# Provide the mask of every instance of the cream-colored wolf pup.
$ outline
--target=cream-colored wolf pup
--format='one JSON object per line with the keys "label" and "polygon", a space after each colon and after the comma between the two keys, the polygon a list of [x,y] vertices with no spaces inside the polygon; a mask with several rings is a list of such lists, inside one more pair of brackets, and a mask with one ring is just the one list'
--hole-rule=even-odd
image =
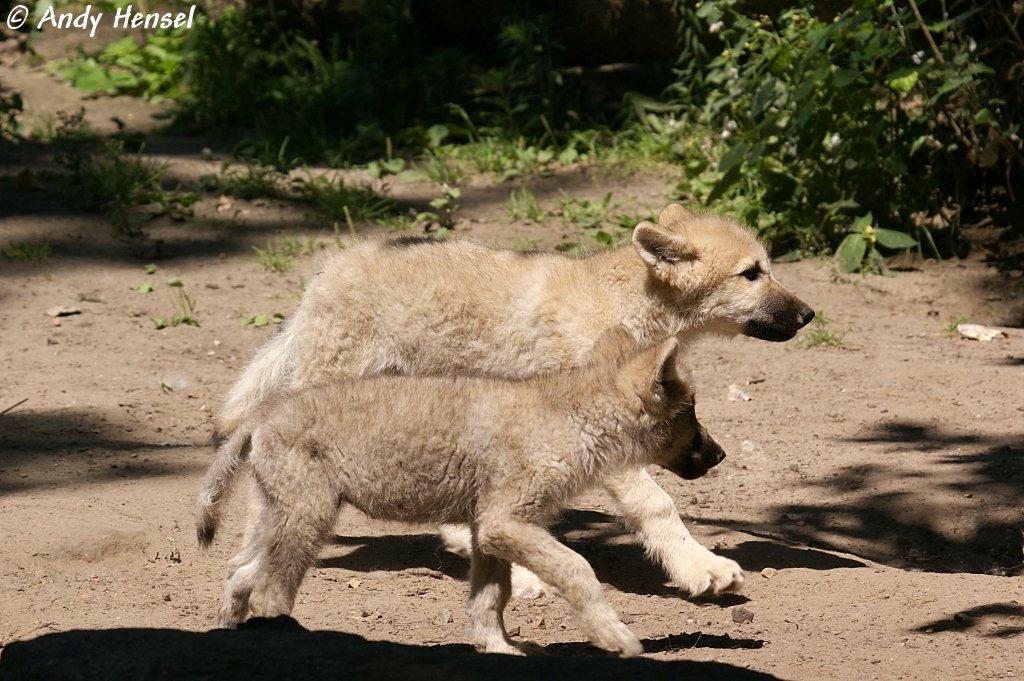
{"label": "cream-colored wolf pup", "polygon": [[[302,387],[333,378],[395,373],[411,375],[462,374],[520,378],[586,364],[600,335],[620,323],[640,343],[654,343],[672,335],[742,334],[779,342],[790,338],[815,315],[811,309],[773,278],[765,248],[749,230],[732,220],[712,215],[695,215],[676,203],[663,210],[657,224],[645,221],[635,227],[631,245],[582,259],[494,250],[466,241],[434,242],[416,238],[368,241],[333,256],[305,291],[298,309],[257,353],[230,390],[218,417],[218,440],[231,434],[262,400],[282,390]],[[671,498],[640,468],[605,478],[603,483],[646,548],[681,590],[699,595],[725,576],[707,573],[710,553],[696,544],[684,526]],[[470,533],[447,527],[444,538],[449,549],[468,555]]]}
{"label": "cream-colored wolf pup", "polygon": [[[471,591],[468,607],[470,637],[481,652],[519,653],[505,630],[502,614],[511,594],[511,563],[522,564],[556,588],[574,610],[584,633],[597,647],[626,657],[643,653],[640,641],[617,617],[588,563],[545,530],[573,496],[596,484],[606,475],[655,463],[686,477],[700,476],[725,455],[696,419],[693,393],[677,369],[678,340],[671,338],[652,348],[582,368],[519,381],[481,378],[384,376],[327,383],[271,399],[249,417],[218,450],[198,497],[197,530],[201,546],[211,543],[228,486],[247,458],[255,482],[257,518],[241,551],[231,560],[217,623],[234,627],[248,615],[274,616],[291,612],[300,582],[334,527],[341,503],[349,503],[378,520],[472,524]],[[739,565],[716,556],[736,574],[715,587],[739,584]]]}

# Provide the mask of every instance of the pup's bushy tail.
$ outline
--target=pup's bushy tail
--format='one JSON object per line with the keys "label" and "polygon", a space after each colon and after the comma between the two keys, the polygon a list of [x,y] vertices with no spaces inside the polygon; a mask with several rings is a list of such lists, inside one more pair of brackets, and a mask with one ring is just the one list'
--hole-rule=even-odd
{"label": "pup's bushy tail", "polygon": [[287,320],[278,332],[260,348],[230,389],[218,414],[213,443],[221,445],[263,400],[287,386],[292,377],[298,360],[299,342],[298,329],[302,313],[301,308],[295,315]]}
{"label": "pup's bushy tail", "polygon": [[251,445],[252,429],[246,426],[236,428],[232,435],[218,447],[214,459],[206,473],[202,486],[198,494],[196,513],[196,528],[199,545],[204,548],[208,547],[214,538],[220,519],[224,500],[230,490],[233,481],[238,471],[247,459]]}

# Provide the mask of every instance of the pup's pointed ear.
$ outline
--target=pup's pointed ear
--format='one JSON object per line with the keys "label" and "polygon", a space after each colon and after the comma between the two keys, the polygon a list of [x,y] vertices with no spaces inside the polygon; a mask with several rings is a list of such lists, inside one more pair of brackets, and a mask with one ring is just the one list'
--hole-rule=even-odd
{"label": "pup's pointed ear", "polygon": [[677,226],[681,226],[696,218],[695,214],[680,204],[676,203],[670,203],[660,214],[658,220],[658,224],[666,227]]}
{"label": "pup's pointed ear", "polygon": [[677,393],[680,381],[676,367],[676,358],[679,348],[678,342],[673,336],[658,345],[643,352],[628,362],[620,369],[619,382],[621,388],[628,396],[639,399],[639,413],[660,414]]}
{"label": "pup's pointed ear", "polygon": [[634,247],[640,256],[648,266],[653,267],[666,263],[673,263],[696,259],[696,252],[688,242],[685,235],[681,233],[669,233],[664,226],[646,221],[642,221],[634,229],[632,240]]}
{"label": "pup's pointed ear", "polygon": [[680,350],[678,341],[673,335],[657,347],[657,352],[655,356],[655,366],[650,385],[652,392],[660,393],[668,398],[672,398],[678,390],[678,385],[681,380],[677,368],[677,357]]}

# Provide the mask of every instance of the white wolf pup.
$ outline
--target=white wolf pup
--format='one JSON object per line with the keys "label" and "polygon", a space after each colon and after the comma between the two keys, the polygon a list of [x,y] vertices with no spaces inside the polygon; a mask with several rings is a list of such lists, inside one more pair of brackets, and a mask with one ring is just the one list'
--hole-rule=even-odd
{"label": "white wolf pup", "polygon": [[[340,503],[350,503],[375,519],[472,524],[471,591],[468,607],[470,638],[481,652],[520,653],[505,631],[502,614],[511,593],[510,564],[521,563],[557,589],[574,610],[587,637],[599,648],[627,657],[643,653],[640,641],[621,621],[602,595],[601,587],[588,563],[544,530],[575,495],[600,482],[607,475],[655,463],[686,477],[697,477],[725,456],[695,417],[693,393],[676,368],[677,339],[671,338],[652,348],[579,369],[518,381],[479,378],[385,376],[329,383],[271,399],[244,421],[218,450],[198,497],[197,530],[201,546],[212,542],[229,483],[247,458],[255,481],[258,517],[243,549],[231,560],[218,621],[221,626],[235,626],[250,613],[270,617],[291,612],[301,579],[335,525]],[[712,584],[715,591],[740,585],[743,573],[735,562],[709,553],[703,558],[720,563],[713,572],[729,576]]]}
{"label": "white wolf pup", "polygon": [[[643,221],[634,229],[632,245],[582,259],[494,250],[466,241],[434,242],[414,237],[363,242],[332,257],[305,291],[297,311],[259,351],[229,391],[217,421],[218,440],[231,434],[262,400],[283,390],[299,388],[334,378],[394,373],[409,375],[460,374],[520,378],[586,364],[603,332],[620,324],[639,342],[651,344],[672,335],[742,334],[773,341],[789,340],[815,313],[773,278],[766,249],[748,229],[729,219],[711,215],[695,215],[676,203],[662,211],[657,224]],[[692,563],[706,564],[706,550],[696,548],[670,497],[640,468],[605,477],[603,483],[646,548],[679,588],[693,595],[706,591],[715,579]],[[449,550],[468,555],[469,530],[448,527],[443,533]],[[517,592],[527,594],[538,589],[517,572]]]}

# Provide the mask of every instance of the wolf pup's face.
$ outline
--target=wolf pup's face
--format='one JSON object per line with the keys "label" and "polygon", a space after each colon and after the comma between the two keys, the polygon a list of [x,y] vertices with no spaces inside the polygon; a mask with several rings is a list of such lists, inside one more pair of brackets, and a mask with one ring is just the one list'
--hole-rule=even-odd
{"label": "wolf pup's face", "polygon": [[617,380],[620,388],[632,403],[638,407],[636,413],[644,427],[657,434],[657,451],[650,451],[651,461],[686,479],[700,478],[726,457],[724,452],[697,419],[695,409],[695,394],[680,363],[680,347],[676,338],[671,337],[659,345],[642,352],[621,366]]}
{"label": "wolf pup's face", "polygon": [[672,435],[670,446],[666,449],[664,459],[658,462],[661,466],[685,479],[695,479],[701,477],[725,458],[725,452],[697,420],[694,406],[690,405],[677,414],[672,421]]}
{"label": "wolf pup's face", "polygon": [[643,221],[634,229],[633,245],[655,279],[663,285],[662,293],[693,326],[728,335],[741,334],[769,341],[786,341],[814,318],[814,311],[784,287],[772,276],[769,259],[763,245],[750,231],[738,223],[713,215],[696,216],[678,204],[671,204],[660,214],[658,224]]}

